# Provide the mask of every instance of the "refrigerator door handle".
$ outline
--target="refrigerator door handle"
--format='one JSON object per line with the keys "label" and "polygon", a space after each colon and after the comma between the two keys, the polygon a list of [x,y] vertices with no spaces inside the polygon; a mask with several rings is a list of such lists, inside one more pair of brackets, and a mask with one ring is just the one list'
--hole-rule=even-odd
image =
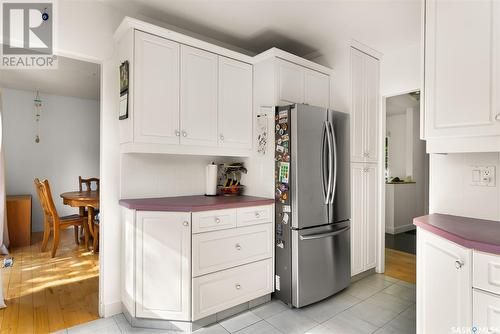
{"label": "refrigerator door handle", "polygon": [[334,128],[333,124],[329,121],[328,120],[330,130],[332,135],[333,149],[333,184],[330,196],[330,199],[329,204],[332,204],[334,200],[336,190],[337,180],[337,173],[338,169],[337,167],[338,163],[337,154],[337,148],[336,137]]}
{"label": "refrigerator door handle", "polygon": [[325,146],[326,138],[327,125],[326,120],[323,127],[322,135],[321,148],[321,172],[322,184],[323,192],[325,200],[325,204],[327,204],[327,195],[328,191],[326,181],[327,176],[325,175],[326,171],[325,166],[326,153],[325,149],[326,145]]}
{"label": "refrigerator door handle", "polygon": [[335,236],[344,232],[350,229],[350,227],[348,226],[341,229],[334,231],[331,232],[314,234],[304,235],[299,236],[300,240],[311,240],[323,238],[328,237]]}
{"label": "refrigerator door handle", "polygon": [[327,193],[325,201],[325,205],[330,203],[331,190],[332,184],[332,168],[333,162],[332,141],[332,135],[330,131],[329,121],[325,121],[326,132],[327,136],[328,148],[328,182],[327,189],[326,193]]}

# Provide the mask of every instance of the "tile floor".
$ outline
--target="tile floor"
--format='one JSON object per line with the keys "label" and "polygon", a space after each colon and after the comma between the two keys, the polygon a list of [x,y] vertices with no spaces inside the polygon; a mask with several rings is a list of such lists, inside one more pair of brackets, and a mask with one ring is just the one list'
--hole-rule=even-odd
{"label": "tile floor", "polygon": [[[415,304],[416,296],[415,285],[380,274],[374,274],[354,283],[346,290],[334,296],[316,304],[300,309],[290,309],[279,301],[275,300],[229,318],[195,332],[197,334],[225,334],[229,333],[246,334],[349,334],[366,333],[389,334],[407,334],[415,333]],[[77,334],[88,334],[97,332],[109,334],[120,333],[180,333],[165,331],[136,328],[132,328],[122,314],[109,318],[101,319],[61,331],[56,333]]]}

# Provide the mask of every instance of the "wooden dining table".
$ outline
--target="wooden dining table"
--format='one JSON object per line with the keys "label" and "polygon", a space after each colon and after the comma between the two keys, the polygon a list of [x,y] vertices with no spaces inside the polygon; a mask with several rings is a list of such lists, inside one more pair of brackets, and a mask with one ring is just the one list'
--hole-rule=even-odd
{"label": "wooden dining table", "polygon": [[93,236],[93,224],[94,210],[99,209],[99,191],[73,191],[71,192],[65,192],[60,195],[63,200],[63,203],[72,207],[86,207],[88,214],[88,224],[83,224],[84,230],[84,234],[85,248],[88,249],[89,239],[90,234]]}

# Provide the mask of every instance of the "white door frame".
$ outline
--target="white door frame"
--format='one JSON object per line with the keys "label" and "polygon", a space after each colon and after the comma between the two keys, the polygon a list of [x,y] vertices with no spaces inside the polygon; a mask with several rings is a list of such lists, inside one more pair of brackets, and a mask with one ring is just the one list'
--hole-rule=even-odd
{"label": "white door frame", "polygon": [[421,87],[418,87],[413,89],[391,93],[386,95],[383,95],[381,99],[381,107],[380,105],[381,114],[379,142],[379,161],[380,165],[379,174],[379,199],[378,203],[379,211],[379,218],[377,242],[378,247],[377,252],[377,258],[376,273],[385,273],[385,144],[386,122],[386,102],[388,98],[400,95],[411,93],[417,91],[421,91]]}

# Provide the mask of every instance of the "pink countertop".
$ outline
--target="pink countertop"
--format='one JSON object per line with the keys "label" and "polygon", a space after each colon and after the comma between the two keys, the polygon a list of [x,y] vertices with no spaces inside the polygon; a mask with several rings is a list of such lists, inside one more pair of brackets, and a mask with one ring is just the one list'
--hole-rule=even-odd
{"label": "pink countertop", "polygon": [[127,208],[142,211],[161,211],[184,212],[192,212],[213,210],[253,206],[273,204],[275,199],[272,199],[249,196],[236,196],[232,197],[228,196],[213,196],[196,195],[192,196],[169,197],[157,198],[131,199],[123,199],[119,201],[120,205]]}
{"label": "pink countertop", "polygon": [[415,225],[435,234],[465,247],[477,250],[496,254],[500,254],[500,221],[495,221],[478,219],[442,214],[430,214],[430,215],[414,218],[414,225]]}

